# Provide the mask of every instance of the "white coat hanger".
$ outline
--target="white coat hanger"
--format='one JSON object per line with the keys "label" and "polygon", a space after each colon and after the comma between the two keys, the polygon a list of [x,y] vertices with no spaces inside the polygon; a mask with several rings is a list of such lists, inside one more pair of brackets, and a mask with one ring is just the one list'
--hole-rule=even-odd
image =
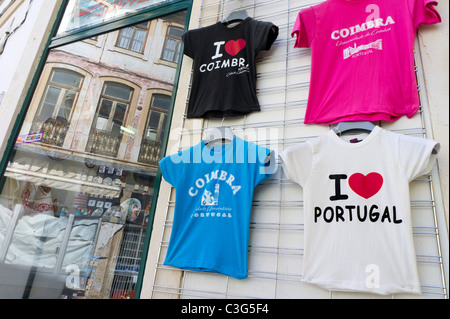
{"label": "white coat hanger", "polygon": [[[340,136],[345,133],[351,131],[365,131],[370,132],[375,128],[374,124],[368,121],[356,121],[354,122],[342,122],[333,128],[333,131],[339,136]],[[437,144],[433,150],[432,149],[432,154],[438,154],[440,149],[440,144]]]}
{"label": "white coat hanger", "polygon": [[342,122],[333,128],[333,131],[339,136],[340,136],[345,133],[351,131],[363,131],[370,132],[375,128],[374,124],[368,121],[356,121],[354,122]]}
{"label": "white coat hanger", "polygon": [[435,155],[439,153],[441,147],[440,143],[437,143],[434,148],[433,147],[432,154],[433,154]]}
{"label": "white coat hanger", "polygon": [[249,16],[246,10],[237,10],[239,11],[234,11],[229,14],[225,19],[221,20],[221,23],[226,24],[228,24],[239,21],[242,21],[249,17]]}
{"label": "white coat hanger", "polygon": [[224,19],[223,18],[220,22],[227,25],[232,23],[235,22],[242,21],[248,18],[249,16],[247,11],[242,9],[243,5],[243,0],[241,2],[241,4],[239,10],[233,11]]}
{"label": "white coat hanger", "polygon": [[222,142],[222,144],[228,142],[232,142],[235,137],[235,135],[231,128],[227,126],[222,126],[220,127],[216,127],[209,129],[205,138],[203,141],[205,145],[208,145],[213,143]]}

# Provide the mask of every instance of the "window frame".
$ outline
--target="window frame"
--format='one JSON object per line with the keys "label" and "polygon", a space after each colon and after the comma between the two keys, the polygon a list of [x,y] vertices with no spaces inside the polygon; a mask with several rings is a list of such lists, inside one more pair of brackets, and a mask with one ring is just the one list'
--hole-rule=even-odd
{"label": "window frame", "polygon": [[[66,92],[71,91],[76,91],[74,102],[72,105],[70,113],[66,120],[70,123],[74,110],[74,105],[76,105],[78,99],[85,80],[85,76],[75,71],[70,70],[57,67],[53,67],[47,82],[38,107],[34,116],[39,116],[43,110],[46,98],[50,88],[55,88],[61,90],[56,104],[54,109],[52,113],[52,118],[57,116],[62,106],[63,101],[62,100]],[[57,71],[76,74],[80,79],[80,83],[77,88],[53,81],[54,76]],[[30,129],[32,130],[28,133],[34,133],[32,128],[35,126],[33,123]]]}
{"label": "window frame", "polygon": [[[142,54],[145,52],[147,40],[149,35],[150,29],[150,25],[151,25],[150,21],[147,21],[147,27],[140,26],[139,24],[133,25],[128,27],[128,28],[132,28],[132,34],[130,38],[130,40],[127,47],[118,46],[124,29],[120,29],[118,33],[115,45],[115,47],[125,50],[140,54]],[[142,47],[140,51],[136,51],[132,49],[133,44],[135,40],[135,37],[137,30],[141,30],[145,31],[145,39],[143,43]]]}
{"label": "window frame", "polygon": [[[121,82],[117,82],[105,81],[103,84],[102,92],[99,99],[96,112],[91,129],[94,130],[94,125],[95,126],[100,114],[100,109],[102,104],[104,100],[111,101],[112,105],[108,118],[108,125],[106,130],[101,130],[107,132],[111,132],[112,130],[114,119],[114,114],[117,108],[117,104],[126,104],[127,107],[124,115],[122,125],[126,124],[131,105],[131,101],[132,101],[135,89],[133,87],[129,87]],[[111,96],[106,94],[107,87],[112,84],[119,86],[126,86],[130,91],[130,95],[128,100],[126,100],[116,97]]]}
{"label": "window frame", "polygon": [[[145,143],[157,145],[159,143],[164,146],[164,137],[170,127],[169,118],[171,111],[170,106],[168,110],[154,106],[154,102],[156,98],[161,97],[168,97],[169,101],[171,100],[172,92],[163,93],[159,92],[153,92],[151,96],[150,100],[147,104],[148,106],[148,111],[145,115],[146,120],[145,125],[143,129],[143,133],[141,137],[141,149],[138,156],[137,163],[147,163],[142,159],[143,155],[143,149],[142,145]],[[159,113],[160,115],[158,126],[155,137],[155,140],[147,140],[146,136],[150,122],[151,117],[152,113]]]}
{"label": "window frame", "polygon": [[[118,148],[114,150],[115,157],[119,151],[123,136],[121,131],[123,127],[125,127],[128,120],[129,113],[132,109],[132,103],[137,89],[122,82],[120,82],[105,80],[102,87],[101,93],[98,100],[95,115],[91,124],[89,137],[86,146],[86,152],[91,153],[91,155],[109,156],[92,150],[96,140],[92,137],[99,133],[109,135],[113,140],[114,138],[113,130],[115,123],[114,119],[118,104],[126,105],[121,127],[119,129],[119,136],[117,137],[118,143]],[[109,85],[111,85],[129,90],[129,98],[127,100],[109,95],[106,92]],[[105,129],[100,129],[97,127],[99,118],[107,119],[103,116],[100,116],[100,111],[105,100],[111,102],[111,108],[109,112]]]}
{"label": "window frame", "polygon": [[168,97],[169,102],[171,97],[172,96],[159,93],[155,93],[152,97],[151,102],[149,106],[149,111],[147,117],[146,125],[144,131],[144,135],[150,124],[150,120],[152,112],[156,112],[165,115],[160,117],[159,122],[158,129],[155,141],[157,142],[160,141],[162,142],[163,134],[164,136],[165,131],[161,131],[163,130],[161,129],[167,129],[167,126],[164,128],[164,122],[166,122],[168,114],[170,110],[170,109],[166,110],[162,108],[160,108],[154,105],[155,99],[161,97],[165,98]]}
{"label": "window frame", "polygon": [[[161,54],[160,60],[171,63],[176,63],[179,57],[181,50],[182,45],[182,41],[181,37],[178,38],[172,35],[170,35],[170,29],[177,29],[181,30],[183,29],[175,25],[168,25],[167,27],[165,39],[162,49]],[[174,54],[174,58],[172,60],[168,60],[164,58],[164,55],[166,51],[166,47],[169,39],[175,40],[177,42],[177,46]]]}
{"label": "window frame", "polygon": [[[4,154],[0,158],[0,192],[3,188],[6,179],[4,177],[8,163],[14,154],[14,147],[23,123],[37,89],[40,79],[45,67],[50,50],[76,42],[81,41],[106,33],[117,30],[166,15],[186,10],[185,30],[187,31],[192,11],[193,0],[176,0],[130,14],[110,21],[61,36],[56,36],[61,22],[68,4],[70,0],[61,0],[57,16],[49,33],[41,56],[36,58],[37,66],[28,90],[18,114],[7,143]],[[162,177],[160,170],[158,170],[154,186],[154,193],[148,217],[148,226],[146,230],[144,245],[142,251],[141,259],[134,297],[136,299],[140,298],[144,275],[153,227],[152,228]],[[176,94],[178,89],[180,75],[182,63],[182,55],[180,54],[172,92],[171,104],[167,119],[167,128],[163,139],[160,158],[164,157],[166,153]],[[183,50],[183,43],[180,49]]]}

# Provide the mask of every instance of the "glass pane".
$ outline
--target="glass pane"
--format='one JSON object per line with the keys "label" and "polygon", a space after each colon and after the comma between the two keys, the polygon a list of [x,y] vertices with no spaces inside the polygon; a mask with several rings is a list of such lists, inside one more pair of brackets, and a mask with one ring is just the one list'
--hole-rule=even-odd
{"label": "glass pane", "polygon": [[179,41],[177,44],[177,46],[176,51],[174,57],[175,58],[171,61],[176,63],[177,62],[180,55],[181,50],[180,52],[180,50],[181,46]]}
{"label": "glass pane", "polygon": [[156,112],[152,112],[150,118],[149,122],[149,126],[147,126],[153,130],[157,130],[159,125],[161,114],[161,113]]}
{"label": "glass pane", "polygon": [[155,108],[163,109],[168,111],[170,107],[171,99],[171,97],[169,96],[157,96],[153,98],[153,103],[152,107]]}
{"label": "glass pane", "polygon": [[134,1],[101,0],[103,1],[93,0],[70,0],[58,31],[58,35],[62,35],[76,31],[91,26],[103,23],[130,14],[164,3],[171,2],[171,0],[156,0]]}
{"label": "glass pane", "polygon": [[174,61],[177,43],[177,41],[173,39],[169,38],[167,38],[164,50],[162,59],[166,60],[167,61]]}
{"label": "glass pane", "polygon": [[176,37],[181,39],[181,37],[184,32],[184,30],[179,28],[169,28],[169,35]]}
{"label": "glass pane", "polygon": [[[18,134],[28,141],[16,143],[4,175],[0,181],[0,298],[77,298],[96,299],[133,297],[139,271],[142,251],[144,246],[162,144],[160,139],[167,115],[163,112],[169,108],[171,96],[154,96],[155,83],[159,83],[157,89],[172,93],[177,69],[159,64],[161,45],[165,40],[165,34],[158,34],[151,40],[144,36],[142,45],[150,51],[149,61],[115,50],[119,30],[102,35],[106,47],[95,47],[83,40],[49,51],[49,63],[44,64],[42,75]],[[149,21],[156,30],[165,30],[170,25],[185,26],[186,12],[178,13]],[[149,121],[155,135],[150,143],[142,143]],[[143,101],[150,101],[159,111],[150,119],[149,105],[142,105]],[[43,132],[42,136],[31,136],[31,133]],[[79,79],[76,74],[86,74]]]}
{"label": "glass pane", "polygon": [[159,133],[159,139],[161,142],[163,138],[165,133],[168,122],[167,120],[167,116],[165,113],[164,118],[161,125],[162,125]]}
{"label": "glass pane", "polygon": [[146,29],[148,28],[149,22],[147,21],[148,22],[143,22],[136,25]]}
{"label": "glass pane", "polygon": [[159,122],[160,124],[161,113],[155,112],[151,112],[149,122],[146,133],[145,138],[150,141],[156,141],[158,132]]}
{"label": "glass pane", "polygon": [[71,113],[73,105],[74,105],[77,94],[77,92],[71,91],[66,91],[63,98],[62,103],[58,110],[57,116],[59,116],[65,119],[69,120],[70,118]]}
{"label": "glass pane", "polygon": [[78,88],[80,85],[82,78],[83,77],[70,71],[58,70],[54,72],[54,74],[52,80],[54,82],[66,85]]}
{"label": "glass pane", "polygon": [[124,100],[129,100],[131,96],[133,89],[124,85],[108,83],[105,90],[105,95],[112,97],[115,97]]}
{"label": "glass pane", "polygon": [[127,108],[127,105],[123,104],[117,103],[115,113],[113,118],[113,122],[118,125],[120,126],[123,125]]}
{"label": "glass pane", "polygon": [[165,131],[167,123],[167,115],[164,113],[155,111],[156,108],[166,110],[170,108],[171,97],[163,95],[154,95],[151,110],[149,114],[147,127],[143,137],[142,142],[141,149],[139,157],[139,161],[145,163],[156,163],[158,158],[160,154],[160,147]]}
{"label": "glass pane", "polygon": [[102,117],[98,116],[96,124],[95,129],[101,131],[107,131],[109,129],[108,124],[109,122],[107,118],[106,119]]}
{"label": "glass pane", "polygon": [[109,100],[103,100],[99,111],[99,117],[109,119],[109,115],[110,116],[113,104],[113,102]]}
{"label": "glass pane", "polygon": [[57,105],[61,91],[61,89],[53,87],[49,87],[48,91],[41,109],[39,118],[43,121],[49,118],[53,118],[53,113]]}
{"label": "glass pane", "polygon": [[131,48],[132,51],[138,52],[142,52],[147,32],[146,30],[138,29],[136,29],[135,35],[134,37],[133,44]]}
{"label": "glass pane", "polygon": [[128,49],[130,44],[131,39],[133,32],[133,28],[131,27],[127,27],[129,28],[122,29],[121,33],[120,31],[119,40],[117,46],[121,47],[122,48]]}

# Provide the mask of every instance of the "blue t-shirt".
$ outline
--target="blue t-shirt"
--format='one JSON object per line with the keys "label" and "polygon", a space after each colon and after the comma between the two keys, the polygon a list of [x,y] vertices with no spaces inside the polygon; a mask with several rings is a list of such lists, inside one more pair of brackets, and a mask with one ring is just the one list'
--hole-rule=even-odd
{"label": "blue t-shirt", "polygon": [[247,275],[247,261],[249,230],[254,188],[273,174],[275,161],[269,156],[274,154],[268,149],[235,137],[229,144],[213,147],[206,146],[203,141],[193,147],[173,155],[164,158],[159,163],[164,179],[176,188],[175,213],[170,241],[164,265],[190,270],[221,273],[239,279],[245,279]]}

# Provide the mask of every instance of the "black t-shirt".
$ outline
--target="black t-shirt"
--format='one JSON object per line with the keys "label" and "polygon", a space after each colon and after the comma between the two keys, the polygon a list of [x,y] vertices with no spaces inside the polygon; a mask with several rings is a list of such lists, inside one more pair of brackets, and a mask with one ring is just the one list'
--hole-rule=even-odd
{"label": "black t-shirt", "polygon": [[188,31],[183,36],[185,54],[194,60],[193,80],[187,114],[187,118],[198,118],[227,117],[244,115],[254,111],[259,111],[260,107],[256,94],[256,56],[260,50],[269,50],[278,36],[278,27],[269,22],[263,22],[247,18],[239,24],[233,27],[228,27],[220,22],[210,26]]}

